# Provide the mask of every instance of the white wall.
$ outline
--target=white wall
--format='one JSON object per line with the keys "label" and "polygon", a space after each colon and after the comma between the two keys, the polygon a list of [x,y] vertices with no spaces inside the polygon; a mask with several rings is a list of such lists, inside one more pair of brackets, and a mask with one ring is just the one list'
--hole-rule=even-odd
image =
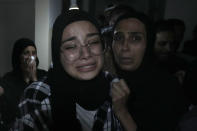
{"label": "white wall", "polygon": [[39,66],[39,68],[43,69],[48,70],[49,67],[51,62],[51,36],[52,26],[54,21],[56,17],[61,11],[61,0],[36,0],[35,5],[35,40],[38,50],[38,57],[40,61]]}
{"label": "white wall", "polygon": [[1,76],[12,69],[11,62],[11,56],[13,45],[16,40],[21,37],[27,37],[33,40],[34,40],[34,19],[35,21],[34,12],[34,0],[0,0],[0,62],[0,76]]}
{"label": "white wall", "polygon": [[166,0],[166,5],[165,16],[166,20],[168,18],[177,18],[181,19],[185,22],[186,26],[186,30],[184,40],[186,40],[191,39],[192,33],[192,31],[194,27],[197,23],[197,14],[196,16],[197,10],[197,1],[195,0]]}
{"label": "white wall", "polygon": [[49,40],[50,38],[49,45],[50,45],[49,48],[49,57],[48,55],[49,59],[49,64],[51,64],[51,58],[52,60],[51,55],[51,43],[52,29],[54,22],[57,17],[61,12],[62,8],[62,1],[60,0],[50,0],[50,10],[49,25]]}

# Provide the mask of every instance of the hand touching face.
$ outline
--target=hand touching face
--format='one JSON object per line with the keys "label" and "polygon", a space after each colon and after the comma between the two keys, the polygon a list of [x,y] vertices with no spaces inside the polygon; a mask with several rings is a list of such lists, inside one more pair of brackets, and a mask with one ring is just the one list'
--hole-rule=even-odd
{"label": "hand touching face", "polygon": [[[36,81],[37,80],[36,69],[37,69],[36,62],[37,53],[35,48],[33,46],[29,46],[25,48],[21,55],[20,60],[21,65],[20,65],[23,72],[24,75],[25,73],[25,77],[32,81]],[[33,57],[34,59],[31,58]]]}
{"label": "hand touching face", "polygon": [[[21,68],[23,71],[27,71],[29,68],[29,67],[34,65],[35,66],[36,66],[36,62],[37,52],[35,48],[36,47],[30,46],[29,46],[25,48],[20,57]],[[33,62],[31,58],[33,56],[35,58]]]}

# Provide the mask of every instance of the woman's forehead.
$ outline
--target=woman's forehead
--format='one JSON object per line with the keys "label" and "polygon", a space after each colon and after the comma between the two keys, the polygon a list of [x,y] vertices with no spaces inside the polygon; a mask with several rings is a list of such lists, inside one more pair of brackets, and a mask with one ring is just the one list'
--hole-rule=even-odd
{"label": "woman's forehead", "polygon": [[26,47],[25,47],[23,51],[28,50],[35,50],[37,49],[33,46],[28,46]]}
{"label": "woman's forehead", "polygon": [[99,34],[99,32],[95,25],[94,26],[91,22],[87,21],[76,21],[78,22],[74,22],[68,25],[64,30],[62,36],[62,41],[66,41],[64,40],[72,38],[83,37],[88,38],[94,36],[98,36]]}
{"label": "woman's forehead", "polygon": [[77,29],[80,29],[78,28],[83,29],[85,30],[83,31],[90,30],[94,30],[98,31],[99,30],[95,27],[97,26],[95,25],[89,21],[83,20],[79,21],[76,21],[69,24],[64,28],[64,31],[69,31],[69,30],[73,31],[77,31]]}
{"label": "woman's forehead", "polygon": [[136,29],[141,29],[145,30],[145,26],[144,23],[139,20],[140,19],[134,18],[129,18],[121,20],[117,23],[116,28],[120,28],[131,29],[129,28]]}

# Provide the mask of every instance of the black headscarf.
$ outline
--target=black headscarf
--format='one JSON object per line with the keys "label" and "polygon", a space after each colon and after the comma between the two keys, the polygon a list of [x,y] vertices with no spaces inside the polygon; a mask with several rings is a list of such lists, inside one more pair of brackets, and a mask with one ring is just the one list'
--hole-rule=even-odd
{"label": "black headscarf", "polygon": [[[14,44],[13,50],[12,53],[12,63],[13,71],[15,72],[19,72],[21,71],[20,66],[21,62],[20,64],[20,57],[26,47],[31,46],[32,46],[37,50],[35,43],[30,39],[26,38],[21,38],[17,40]],[[38,58],[36,58],[37,62],[37,66],[38,64]]]}
{"label": "black headscarf", "polygon": [[94,25],[98,30],[99,34],[100,32],[99,24],[97,23],[96,19],[92,17],[87,13],[83,11],[79,10],[70,10],[65,12],[64,12],[58,16],[55,22],[53,27],[52,38],[52,52],[53,68],[49,70],[48,82],[51,87],[52,91],[52,95],[51,99],[52,103],[52,111],[55,127],[55,129],[64,126],[64,123],[68,122],[73,130],[79,130],[75,128],[77,128],[79,124],[77,124],[76,115],[76,109],[75,104],[76,102],[84,108],[88,110],[93,110],[97,108],[102,104],[108,95],[108,90],[107,86],[109,86],[104,78],[104,74],[102,72],[97,75],[94,79],[85,81],[76,79],[72,77],[65,72],[60,61],[60,50],[61,42],[63,31],[67,25],[77,21],[88,21]]}
{"label": "black headscarf", "polygon": [[151,23],[152,23],[145,15],[137,12],[126,14],[120,17],[115,24],[115,28],[118,23],[122,20],[130,18],[136,18],[145,25],[145,30],[147,35],[147,39],[145,53],[141,65],[134,71],[128,71],[122,70],[115,64],[117,71],[118,75],[119,75],[125,79],[131,91],[128,102],[128,110],[132,115],[138,126],[138,129],[143,131],[146,130],[156,131],[160,130],[165,131],[173,129],[177,125],[175,125],[178,120],[183,112],[185,111],[186,107],[184,102],[184,98],[177,81],[171,76],[166,72],[162,71],[156,64],[154,56],[153,51],[155,32]]}
{"label": "black headscarf", "polygon": [[[131,18],[135,18],[137,19],[144,24],[146,33],[147,40],[146,43],[146,47],[144,55],[142,62],[138,68],[134,71],[132,71],[132,75],[133,73],[136,77],[136,74],[139,74],[139,72],[143,72],[144,68],[145,68],[152,65],[151,64],[154,62],[154,57],[153,50],[155,38],[155,33],[152,22],[146,15],[140,12],[134,11],[136,12],[128,12],[120,16],[117,20],[114,25],[113,30],[114,31],[118,23],[123,20]],[[116,63],[113,64],[115,64],[117,71],[118,74],[121,75],[125,74],[126,73],[127,75],[130,74],[129,71],[125,71],[121,70]]]}

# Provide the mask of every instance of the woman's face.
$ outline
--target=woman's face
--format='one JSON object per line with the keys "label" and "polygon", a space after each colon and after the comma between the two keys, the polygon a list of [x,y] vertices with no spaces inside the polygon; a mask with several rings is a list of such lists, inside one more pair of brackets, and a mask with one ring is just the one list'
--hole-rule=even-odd
{"label": "woman's face", "polygon": [[70,24],[64,29],[62,36],[62,38],[60,50],[60,60],[62,65],[64,69],[68,74],[74,78],[81,80],[89,80],[93,78],[98,75],[99,71],[100,72],[103,65],[103,50],[101,40],[99,33],[97,29],[94,25],[87,21],[78,21]]}
{"label": "woman's face", "polygon": [[129,18],[127,19],[121,20],[116,26],[114,32],[112,48],[113,50],[115,61],[119,67],[123,70],[128,71],[133,71],[137,69],[141,64],[143,59],[146,47],[146,32],[144,24],[142,22],[135,18]]}
{"label": "woman's face", "polygon": [[157,33],[156,34],[156,40],[154,46],[154,51],[157,57],[160,61],[166,61],[169,57],[175,50],[175,36],[173,32],[171,31],[162,31]]}
{"label": "woman's face", "polygon": [[31,46],[27,46],[23,51],[20,57],[20,62],[21,64],[20,65],[22,70],[24,71],[28,69],[29,63],[31,60],[31,56],[34,56],[35,59],[37,56],[37,52],[35,48],[36,47]]}

